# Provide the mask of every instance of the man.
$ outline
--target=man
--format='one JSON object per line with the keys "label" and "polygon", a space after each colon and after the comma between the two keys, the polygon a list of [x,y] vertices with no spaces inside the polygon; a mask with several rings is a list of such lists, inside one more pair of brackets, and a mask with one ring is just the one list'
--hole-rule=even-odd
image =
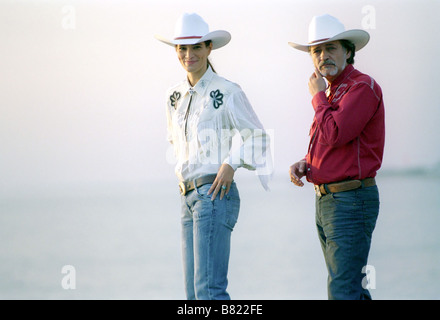
{"label": "man", "polygon": [[[304,45],[288,42],[293,48],[310,53],[315,69],[309,80],[309,90],[312,96],[312,105],[315,113],[310,132],[310,142],[306,158],[290,166],[290,179],[296,186],[303,186],[302,177],[314,184],[316,193],[316,225],[328,272],[328,299],[371,299],[371,295],[365,287],[364,272],[368,257],[372,236],[379,210],[379,196],[375,178],[377,171],[381,166],[385,138],[384,109],[381,87],[370,77],[353,68],[355,52],[364,47],[369,41],[369,34],[362,30],[345,30],[343,24],[337,19],[329,15],[315,16],[309,26],[309,44]],[[327,87],[325,79],[329,82]]]}

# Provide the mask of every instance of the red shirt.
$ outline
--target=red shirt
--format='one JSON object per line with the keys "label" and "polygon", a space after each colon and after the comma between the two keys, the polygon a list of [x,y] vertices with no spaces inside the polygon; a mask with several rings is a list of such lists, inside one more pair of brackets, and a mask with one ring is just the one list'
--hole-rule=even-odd
{"label": "red shirt", "polygon": [[310,132],[310,141],[308,153],[306,157],[307,165],[307,180],[315,184],[330,183],[350,179],[363,179],[376,176],[377,171],[381,166],[383,155],[385,135],[384,107],[381,88],[371,77],[356,70],[352,65],[348,65],[335,81],[330,85],[330,94],[327,98],[325,91],[320,92],[314,95],[312,102],[315,113],[314,120]]}

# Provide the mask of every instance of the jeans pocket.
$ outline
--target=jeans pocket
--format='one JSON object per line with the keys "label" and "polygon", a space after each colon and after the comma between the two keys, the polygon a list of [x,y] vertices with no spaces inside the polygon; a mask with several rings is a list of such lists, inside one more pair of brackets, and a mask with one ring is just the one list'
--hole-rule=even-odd
{"label": "jeans pocket", "polygon": [[378,200],[367,200],[363,202],[363,206],[364,224],[364,231],[370,238],[375,228],[378,216],[380,204]]}
{"label": "jeans pocket", "polygon": [[231,188],[229,194],[225,196],[226,204],[226,215],[225,222],[228,228],[229,227],[232,231],[235,226],[237,222],[239,214],[240,206],[240,198],[238,192],[238,191],[235,186]]}
{"label": "jeans pocket", "polygon": [[209,200],[212,196],[212,194],[210,195],[208,195],[208,192],[212,185],[213,184],[206,184],[194,189],[196,190],[195,191],[200,198],[209,198]]}

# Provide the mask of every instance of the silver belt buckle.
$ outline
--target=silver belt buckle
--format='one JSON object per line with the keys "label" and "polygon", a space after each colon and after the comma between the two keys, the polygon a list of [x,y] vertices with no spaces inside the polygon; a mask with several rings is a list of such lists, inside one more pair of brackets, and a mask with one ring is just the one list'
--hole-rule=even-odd
{"label": "silver belt buckle", "polygon": [[314,185],[315,192],[317,196],[321,197],[322,195],[320,190],[319,185]]}
{"label": "silver belt buckle", "polygon": [[186,191],[186,187],[185,183],[181,182],[179,183],[179,187],[181,195],[185,196],[183,195],[185,195],[187,190]]}

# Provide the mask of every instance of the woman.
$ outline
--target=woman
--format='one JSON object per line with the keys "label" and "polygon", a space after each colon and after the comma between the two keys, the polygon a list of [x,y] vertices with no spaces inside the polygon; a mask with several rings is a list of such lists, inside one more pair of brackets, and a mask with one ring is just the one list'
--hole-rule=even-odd
{"label": "woman", "polygon": [[[184,14],[177,22],[173,41],[157,36],[158,40],[175,47],[178,59],[187,73],[187,79],[170,89],[167,94],[167,104],[168,138],[173,145],[177,161],[175,171],[180,183],[182,206],[182,239],[185,285],[187,299],[230,299],[227,289],[227,277],[230,249],[231,234],[238,217],[240,202],[239,194],[233,178],[236,168],[243,167],[257,171],[264,187],[267,188],[267,173],[271,173],[271,160],[267,135],[241,88],[216,74],[208,59],[212,50],[220,48],[229,43],[231,36],[227,31],[209,32],[209,28],[205,21],[197,14]],[[238,130],[243,141],[236,149],[232,148],[232,138]]]}

